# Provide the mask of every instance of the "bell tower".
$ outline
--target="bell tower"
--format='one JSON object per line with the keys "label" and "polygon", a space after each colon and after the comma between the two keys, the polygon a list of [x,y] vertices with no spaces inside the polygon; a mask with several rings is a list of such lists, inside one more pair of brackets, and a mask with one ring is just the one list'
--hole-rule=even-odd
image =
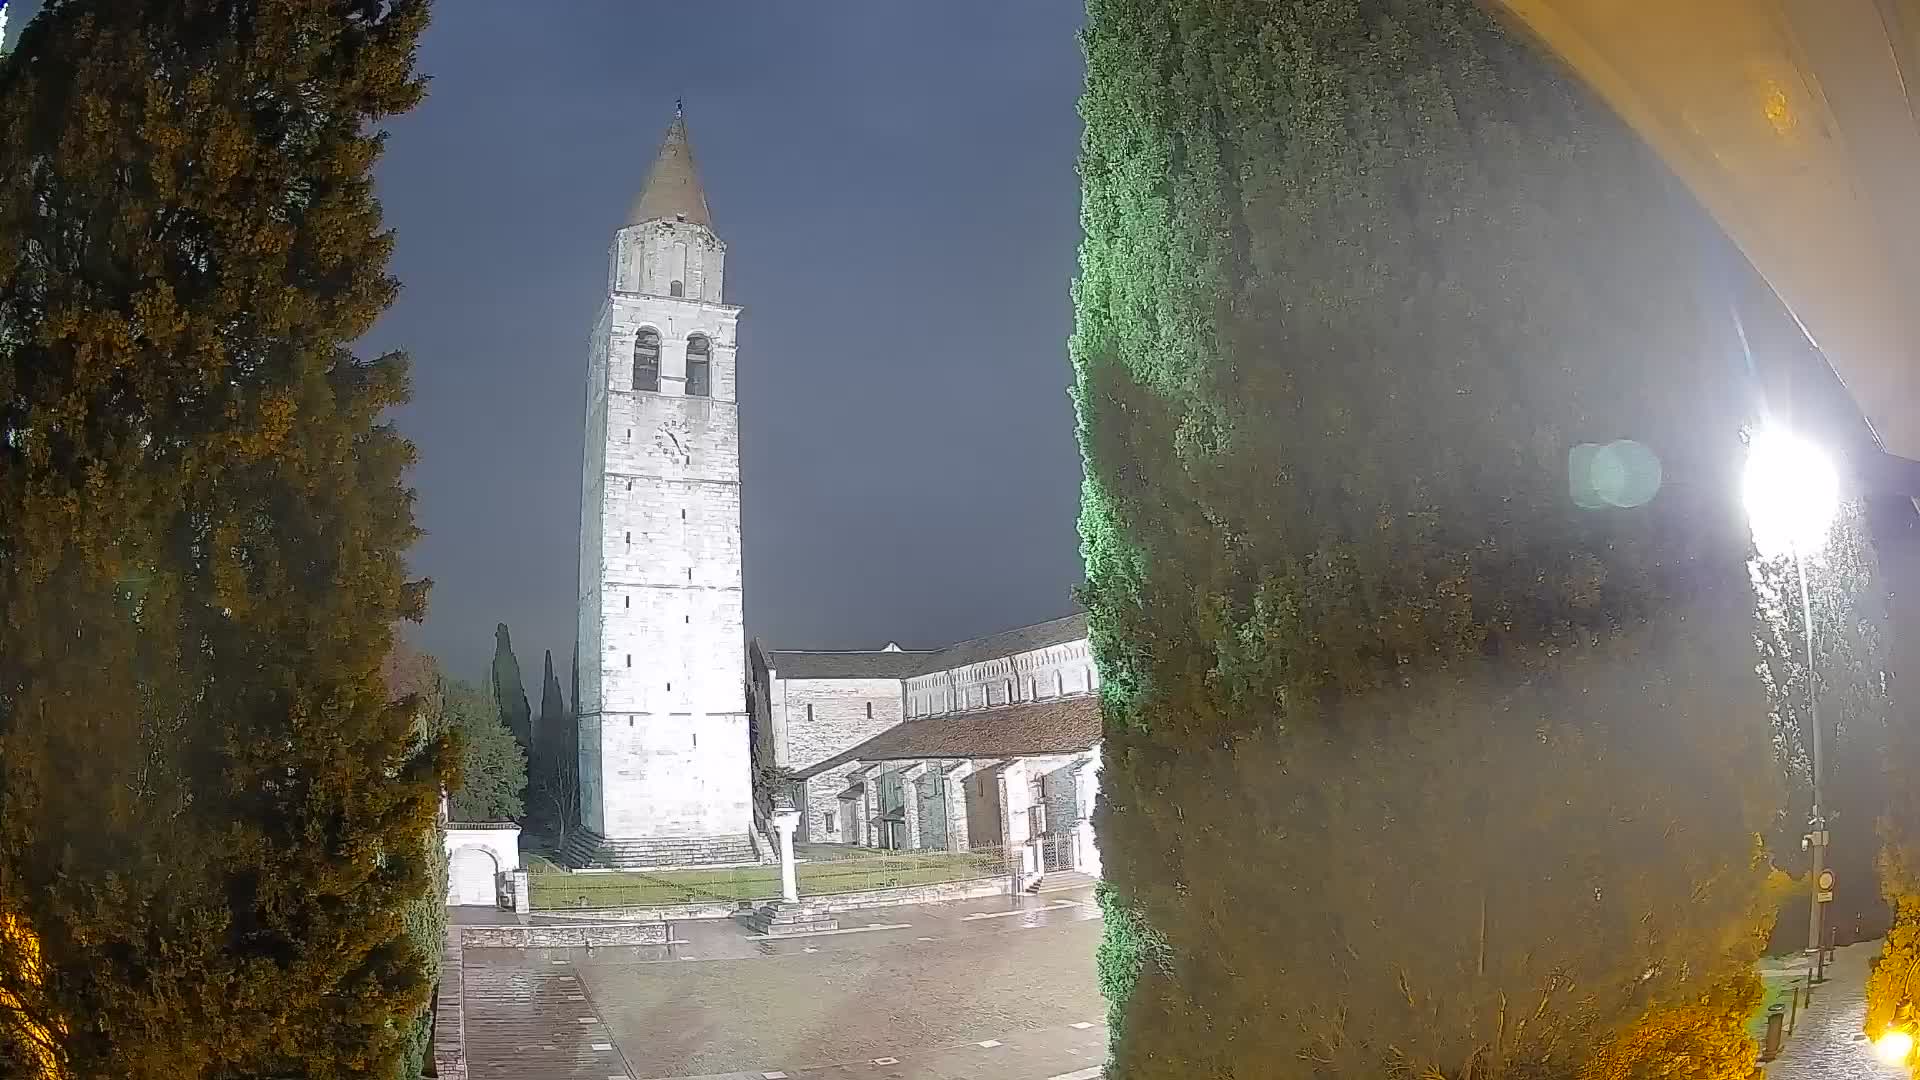
{"label": "bell tower", "polygon": [[568,845],[570,862],[628,866],[754,861],[749,735],[742,667],[744,651],[738,434],[735,392],[735,332],[739,309],[723,302],[726,245],[715,232],[682,116],[676,111],[648,177],[611,243],[605,298],[591,336],[587,381],[578,614],[581,671],[578,708],[582,837]]}

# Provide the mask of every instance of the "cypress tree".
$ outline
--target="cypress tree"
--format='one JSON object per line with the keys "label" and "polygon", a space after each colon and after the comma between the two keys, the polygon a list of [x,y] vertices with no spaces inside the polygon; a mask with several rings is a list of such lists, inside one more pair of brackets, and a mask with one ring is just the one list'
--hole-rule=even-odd
{"label": "cypress tree", "polygon": [[530,787],[538,814],[548,832],[561,842],[577,813],[577,727],[573,716],[569,711],[554,668],[552,655],[549,651],[545,654],[540,719],[536,732],[536,753],[532,761]]}
{"label": "cypress tree", "polygon": [[509,629],[505,623],[496,626],[496,650],[490,670],[491,690],[502,722],[519,744],[524,754],[531,756],[534,747],[533,718],[525,690],[520,667],[512,647]]}
{"label": "cypress tree", "polygon": [[[390,700],[411,702],[415,710],[414,732],[420,746],[440,739],[450,729],[444,704],[444,682],[438,661],[401,640],[395,640],[383,666],[383,679]],[[444,832],[437,824],[425,841],[429,886],[408,904],[402,915],[404,930],[425,961],[424,976],[429,985],[437,985],[441,975],[441,959],[446,946],[448,869]],[[414,1018],[390,1074],[391,1080],[413,1080],[422,1074],[435,1020],[431,1000]],[[443,784],[454,784],[462,778],[458,775],[443,776]]]}
{"label": "cypress tree", "polygon": [[[1734,343],[1695,298],[1704,218],[1615,119],[1468,1],[1089,0],[1083,157],[1083,236],[1072,351],[1085,483],[1081,525],[1105,719],[1100,835],[1109,915],[1099,971],[1112,1003],[1114,1076],[1747,1077],[1754,1051],[1741,1026],[1758,993],[1751,969],[1768,925],[1759,837],[1775,810],[1765,696],[1755,676],[1747,533],[1736,502],[1740,420],[1719,365]],[[1595,465],[1625,469],[1634,485],[1608,484]]]}
{"label": "cypress tree", "polygon": [[563,733],[567,725],[567,712],[564,698],[555,671],[551,651],[547,650],[544,656],[542,699],[539,724],[537,729],[539,741],[544,744],[549,738]]}
{"label": "cypress tree", "polygon": [[424,0],[156,1],[68,0],[42,9],[0,68],[0,596],[0,917],[17,932],[0,935],[0,1061],[49,1061],[62,1077],[392,1076],[429,997],[428,958],[409,936],[405,916],[431,887],[434,812],[448,745],[418,737],[414,700],[392,701],[381,675],[396,621],[422,613],[427,583],[406,581],[402,556],[416,535],[404,474],[415,454],[382,417],[408,395],[404,356],[358,357],[351,350],[396,292],[371,173],[382,140],[374,125],[420,100],[413,53],[428,15]]}

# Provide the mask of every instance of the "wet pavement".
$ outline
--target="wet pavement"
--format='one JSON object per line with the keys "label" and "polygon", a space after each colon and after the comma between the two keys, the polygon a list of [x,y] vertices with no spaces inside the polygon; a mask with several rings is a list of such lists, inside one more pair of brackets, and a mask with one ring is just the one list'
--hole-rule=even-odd
{"label": "wet pavement", "polygon": [[893,1080],[951,1080],[962,1076],[1041,1080],[1097,1075],[1106,1040],[1093,962],[1101,924],[1089,890],[931,904],[840,914],[840,930],[785,938],[757,938],[724,921],[675,922],[670,945],[587,949],[469,949],[463,954],[466,1050],[472,1080],[591,1080],[720,1077]]}
{"label": "wet pavement", "polygon": [[1889,1080],[1907,1075],[1905,1068],[1884,1065],[1874,1057],[1871,1045],[1862,1029],[1865,1015],[1865,987],[1870,957],[1877,955],[1881,943],[1874,941],[1837,949],[1827,971],[1827,980],[1815,989],[1812,1003],[1798,1014],[1794,1032],[1780,1057],[1764,1067],[1766,1080]]}

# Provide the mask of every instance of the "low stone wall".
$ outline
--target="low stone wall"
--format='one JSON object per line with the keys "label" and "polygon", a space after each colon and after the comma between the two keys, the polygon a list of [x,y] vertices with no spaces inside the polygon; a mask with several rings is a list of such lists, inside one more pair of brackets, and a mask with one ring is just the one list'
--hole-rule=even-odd
{"label": "low stone wall", "polygon": [[829,912],[952,901],[1009,895],[1012,891],[1010,878],[1002,876],[962,881],[917,885],[839,894],[813,895],[802,893],[801,904],[811,910]]}
{"label": "low stone wall", "polygon": [[670,941],[669,926],[664,922],[623,921],[576,925],[470,925],[459,927],[463,946],[471,948],[564,948],[663,945]]}
{"label": "low stone wall", "polygon": [[[800,904],[809,910],[828,913],[866,908],[910,905],[972,899],[1010,894],[1013,890],[1008,876],[833,894],[801,894]],[[576,920],[594,925],[726,919],[744,908],[751,909],[768,900],[722,903],[625,908],[595,909],[572,912],[556,909],[539,911],[543,918]]]}
{"label": "low stone wall", "polygon": [[760,902],[731,901],[649,907],[570,909],[559,908],[539,909],[538,913],[542,918],[562,919],[584,923],[666,922],[723,919],[729,918],[744,905],[750,907]]}

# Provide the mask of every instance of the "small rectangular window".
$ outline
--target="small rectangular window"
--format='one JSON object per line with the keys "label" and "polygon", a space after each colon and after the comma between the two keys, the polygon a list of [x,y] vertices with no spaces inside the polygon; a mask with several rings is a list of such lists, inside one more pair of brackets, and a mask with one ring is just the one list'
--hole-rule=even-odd
{"label": "small rectangular window", "polygon": [[866,704],[866,717],[870,720],[873,716],[873,703],[869,701]]}
{"label": "small rectangular window", "polygon": [[835,812],[831,811],[823,811],[823,825],[824,831],[830,834],[835,831]]}
{"label": "small rectangular window", "polygon": [[687,511],[683,508],[680,512],[680,516],[683,521],[687,519]]}
{"label": "small rectangular window", "polygon": [[805,706],[805,717],[807,721],[812,722],[814,710],[813,705],[809,704]]}
{"label": "small rectangular window", "polygon": [[623,607],[630,609],[631,603],[631,597],[629,596],[623,598]]}
{"label": "small rectangular window", "polygon": [[625,657],[625,666],[629,668],[631,667],[631,654],[627,654]]}

